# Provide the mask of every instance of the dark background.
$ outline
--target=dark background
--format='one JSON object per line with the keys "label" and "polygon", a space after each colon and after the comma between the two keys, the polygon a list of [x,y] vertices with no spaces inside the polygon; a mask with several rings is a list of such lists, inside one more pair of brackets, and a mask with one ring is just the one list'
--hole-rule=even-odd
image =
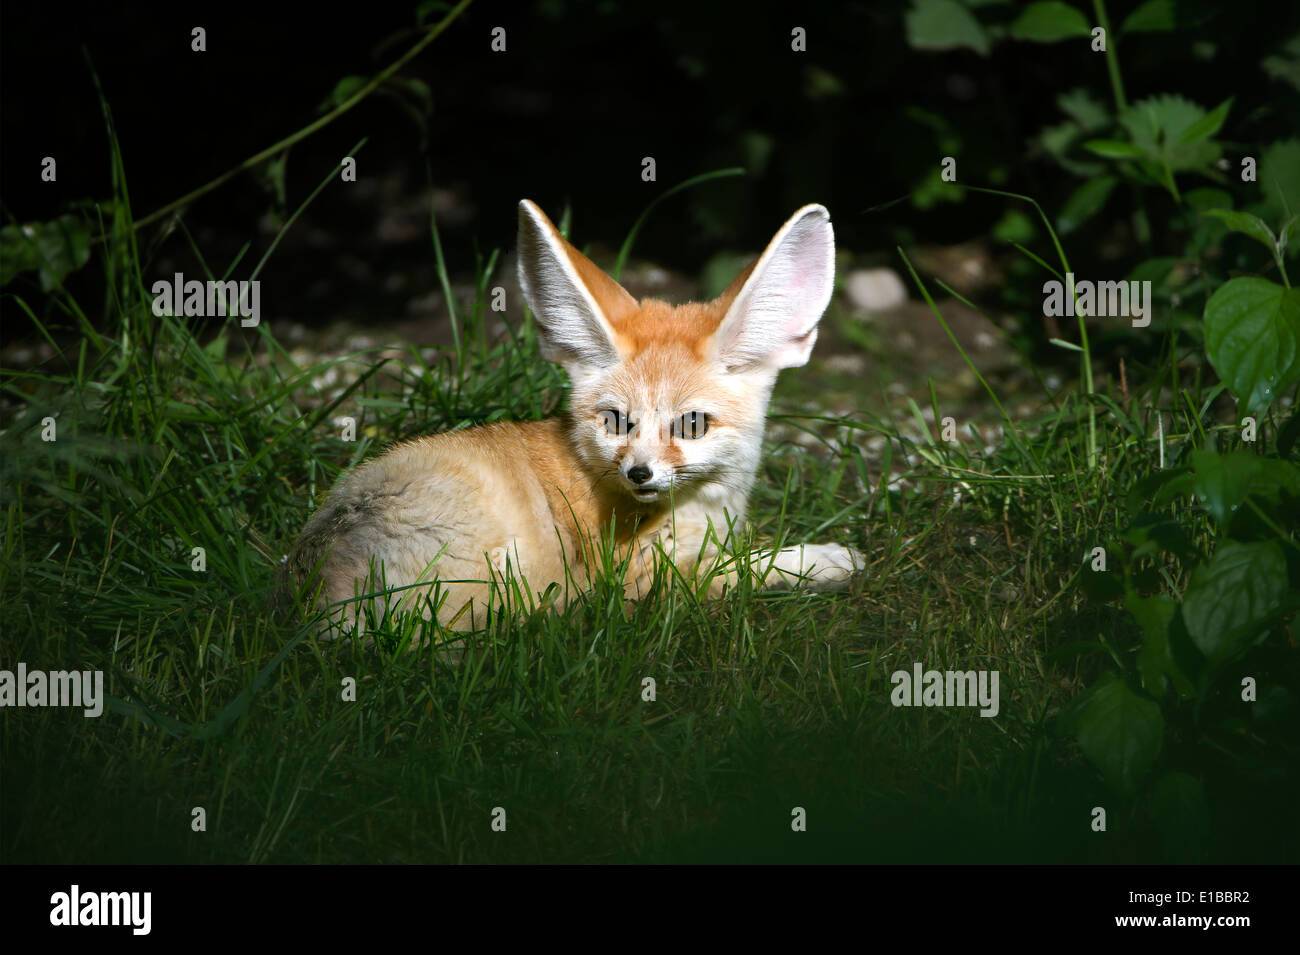
{"label": "dark background", "polygon": [[[476,253],[513,247],[516,203],[532,197],[558,221],[566,203],[573,208],[575,241],[614,250],[648,201],[684,178],[721,167],[744,165],[747,177],[715,181],[672,198],[650,218],[635,254],[693,274],[718,250],[756,251],[798,205],[815,200],[831,208],[840,247],[895,264],[898,242],[954,243],[986,235],[1007,205],[989,197],[869,210],[914,191],[945,155],[956,155],[960,180],[1030,193],[1052,213],[1077,184],[1028,145],[1033,133],[1062,118],[1055,96],[1078,85],[1106,95],[1105,63],[1083,43],[997,43],[991,53],[912,51],[904,34],[905,3],[623,3],[565,0],[496,4],[480,0],[402,72],[433,92],[427,132],[394,97],[373,95],[332,125],[291,149],[284,212],[292,212],[356,141],[367,135],[356,184],[331,183],[271,258],[263,307],[310,323],[354,311],[379,321],[401,309],[400,298],[435,289],[428,229],[427,179],[437,185],[443,244],[453,275],[470,273]],[[114,116],[136,217],[147,214],[310,122],[340,78],[377,73],[415,43],[415,3],[370,3],[345,7],[263,4],[28,4],[5,4],[0,72],[0,196],[5,222],[47,220],[77,200],[110,196],[108,140],[91,73],[92,63]],[[1292,3],[1191,4],[1212,57],[1189,45],[1187,31],[1131,38],[1120,52],[1129,100],[1174,90],[1208,108],[1235,91],[1232,132],[1265,143],[1294,131],[1295,90],[1261,73],[1261,35],[1285,41],[1300,21]],[[257,176],[245,173],[191,205],[184,221],[218,272],[247,240],[255,262],[272,238],[278,220],[260,221],[274,201]],[[162,275],[190,266],[185,240],[175,232],[152,250],[151,270]],[[1101,244],[1100,234],[1071,249],[1081,267]],[[1006,2],[978,13],[1008,22],[1020,5]],[[40,160],[58,158],[58,183],[40,182]],[[657,160],[658,182],[641,182],[641,160],[647,154]],[[489,50],[492,27],[507,29],[507,53]],[[207,29],[207,53],[190,51],[190,29]],[[794,25],[807,28],[807,53],[789,49]],[[388,289],[377,276],[395,269],[411,281]],[[1137,3],[1114,2],[1109,14],[1116,25]],[[92,268],[71,281],[100,288]],[[23,320],[5,305],[6,326]]]}

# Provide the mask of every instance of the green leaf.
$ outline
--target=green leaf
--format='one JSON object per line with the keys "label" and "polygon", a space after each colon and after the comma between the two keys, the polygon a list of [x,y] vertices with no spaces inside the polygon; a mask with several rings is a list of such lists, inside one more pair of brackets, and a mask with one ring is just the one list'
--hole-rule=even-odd
{"label": "green leaf", "polygon": [[1252,494],[1275,503],[1281,491],[1300,496],[1300,469],[1286,461],[1264,458],[1240,449],[1224,454],[1201,450],[1191,453],[1191,462],[1195,473],[1194,492],[1217,523],[1224,526]]}
{"label": "green leaf", "polygon": [[[1257,176],[1260,201],[1248,208],[1267,222],[1283,222],[1296,213],[1300,213],[1300,137],[1271,144],[1259,154]],[[1240,173],[1240,166],[1233,173]]]}
{"label": "green leaf", "polygon": [[1217,523],[1224,525],[1245,501],[1258,459],[1253,455],[1240,451],[1222,455],[1212,451],[1199,450],[1193,452],[1190,457],[1195,475],[1194,493]]}
{"label": "green leaf", "polygon": [[1188,206],[1199,211],[1215,209],[1231,210],[1233,206],[1231,194],[1222,189],[1207,187],[1188,190],[1184,195],[1184,200]]}
{"label": "green leaf", "polygon": [[1173,30],[1175,26],[1175,7],[1174,0],[1148,0],[1129,14],[1121,26],[1121,33],[1146,32],[1161,32]]}
{"label": "green leaf", "polygon": [[1171,679],[1181,695],[1193,693],[1194,685],[1173,659],[1169,643],[1169,629],[1178,611],[1178,605],[1171,597],[1164,595],[1143,598],[1134,593],[1129,593],[1124,602],[1143,630],[1143,645],[1137,656],[1137,666],[1143,687],[1157,699],[1164,695]]}
{"label": "green leaf", "polygon": [[1122,680],[1107,672],[1082,702],[1077,715],[1076,740],[1087,757],[1101,772],[1111,786],[1125,793],[1132,793],[1156,761],[1163,745],[1164,719],[1159,704],[1135,692]]}
{"label": "green leaf", "polygon": [[1118,182],[1118,176],[1100,176],[1087,180],[1070,195],[1058,217],[1057,229],[1060,234],[1066,234],[1073,231],[1079,226],[1101,210]]}
{"label": "green leaf", "polygon": [[1285,557],[1280,545],[1274,541],[1244,543],[1229,540],[1219,545],[1210,560],[1194,571],[1181,607],[1182,617],[1191,640],[1212,664],[1222,663],[1253,642],[1288,604],[1289,588]]}
{"label": "green leaf", "polygon": [[1218,11],[1216,6],[1200,0],[1147,0],[1130,13],[1121,26],[1121,33],[1152,32],[1165,32],[1177,29],[1186,29],[1197,26],[1207,21]]}
{"label": "green leaf", "polygon": [[1175,497],[1190,493],[1193,477],[1189,467],[1175,467],[1156,471],[1140,479],[1130,487],[1126,500],[1129,516],[1134,516],[1144,507],[1149,504],[1158,507]]}
{"label": "green leaf", "polygon": [[1207,302],[1204,313],[1207,355],[1212,366],[1238,399],[1246,414],[1262,413],[1276,396],[1300,379],[1300,290],[1288,289],[1263,279],[1252,277],[1238,277],[1230,280],[1217,290]]}
{"label": "green leaf", "polygon": [[1043,0],[1029,4],[1010,25],[1009,34],[1016,39],[1050,43],[1073,37],[1090,36],[1092,26],[1078,9],[1058,0]]}
{"label": "green leaf", "polygon": [[1219,131],[1225,121],[1234,99],[1230,97],[1217,107],[1185,128],[1178,140],[1180,144],[1186,144],[1198,142],[1209,138]]}
{"label": "green leaf", "polygon": [[955,0],[913,0],[913,7],[905,14],[905,27],[908,43],[915,49],[945,50],[966,47],[984,55],[989,52],[990,44],[984,29],[969,11]]}
{"label": "green leaf", "polygon": [[1187,270],[1178,268],[1182,260],[1177,257],[1155,257],[1139,262],[1126,277],[1124,281],[1151,282],[1154,296],[1163,301],[1169,301],[1173,291],[1186,283]]}
{"label": "green leaf", "polygon": [[317,109],[318,113],[326,113],[347,101],[364,87],[369,81],[365,76],[351,75],[340,79],[329,95],[318,104]]}
{"label": "green leaf", "polygon": [[1120,125],[1128,132],[1132,143],[1156,164],[1158,172],[1172,172],[1207,168],[1218,160],[1222,150],[1218,144],[1204,137],[1183,141],[1184,136],[1214,123],[1206,120],[1208,113],[1199,105],[1179,95],[1165,94],[1148,98],[1133,104],[1119,116]]}
{"label": "green leaf", "polygon": [[1290,216],[1290,218],[1278,229],[1278,239],[1277,248],[1279,253],[1285,254],[1289,244],[1296,236],[1300,231],[1300,214]]}
{"label": "green leaf", "polygon": [[1084,148],[1098,155],[1108,158],[1122,159],[1141,158],[1146,155],[1145,151],[1134,144],[1118,140],[1100,139],[1095,139],[1084,142]]}
{"label": "green leaf", "polygon": [[1157,556],[1164,551],[1185,560],[1193,556],[1195,551],[1185,529],[1179,521],[1144,512],[1136,517],[1121,535],[1121,539],[1134,549],[1130,556],[1132,560],[1142,556]]}
{"label": "green leaf", "polygon": [[87,223],[78,216],[66,214],[49,222],[6,226],[0,230],[0,286],[6,285],[18,274],[25,271],[37,271],[43,291],[50,291],[61,284],[66,276],[86,264],[90,257],[91,232]]}

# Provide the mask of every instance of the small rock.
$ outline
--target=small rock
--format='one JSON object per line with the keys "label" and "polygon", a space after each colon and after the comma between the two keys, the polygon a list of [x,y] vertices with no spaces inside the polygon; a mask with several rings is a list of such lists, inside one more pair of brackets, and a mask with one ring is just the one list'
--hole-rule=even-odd
{"label": "small rock", "polygon": [[847,275],[844,284],[845,293],[850,303],[854,308],[870,312],[881,312],[890,310],[898,307],[907,301],[906,288],[900,278],[893,270],[886,268],[855,269]]}
{"label": "small rock", "polygon": [[824,366],[828,371],[850,375],[860,375],[864,373],[866,368],[866,363],[862,356],[851,354],[835,354],[827,357],[824,361]]}

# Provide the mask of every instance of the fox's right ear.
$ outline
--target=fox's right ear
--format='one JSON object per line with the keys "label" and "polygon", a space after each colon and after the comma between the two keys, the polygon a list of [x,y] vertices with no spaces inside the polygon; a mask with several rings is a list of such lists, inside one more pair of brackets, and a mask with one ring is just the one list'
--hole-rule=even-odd
{"label": "fox's right ear", "polygon": [[834,239],[828,211],[823,206],[813,204],[799,209],[779,230],[757,262],[739,277],[719,300],[730,303],[714,337],[717,358],[731,371],[761,367],[776,369],[800,366],[807,362],[816,339],[818,322],[831,300],[835,270]]}
{"label": "fox's right ear", "polygon": [[543,357],[566,366],[608,367],[620,361],[619,337],[612,324],[637,307],[635,299],[617,283],[562,237],[546,216],[532,201],[524,199],[519,204],[518,276],[526,301],[537,319]]}

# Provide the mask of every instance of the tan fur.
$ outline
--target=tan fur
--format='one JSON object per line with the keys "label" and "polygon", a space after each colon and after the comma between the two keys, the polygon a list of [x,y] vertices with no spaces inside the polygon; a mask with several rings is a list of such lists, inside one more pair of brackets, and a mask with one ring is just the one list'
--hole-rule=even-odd
{"label": "tan fur", "polygon": [[[487,605],[489,568],[504,576],[507,558],[514,573],[545,588],[550,582],[588,587],[591,544],[611,522],[617,502],[616,542],[627,546],[637,517],[643,533],[665,522],[667,504],[631,507],[604,481],[593,482],[574,455],[561,418],[535,422],[495,423],[468,430],[429,436],[400,444],[341,479],[307,524],[291,558],[291,570],[299,580],[308,580],[319,561],[326,604],[353,598],[356,584],[367,578],[371,558],[382,553],[387,584],[395,587],[442,578],[446,602],[437,616],[446,624],[474,601],[480,614]],[[433,588],[419,588],[401,593],[397,608],[418,606]],[[483,624],[474,614],[457,622],[463,629]]]}
{"label": "tan fur", "polygon": [[[778,278],[811,270],[817,294],[785,331],[779,320],[770,332],[773,354],[796,355],[777,365],[728,370],[719,332],[728,320],[733,330],[764,319],[731,314],[741,292],[772,292],[774,278],[749,266],[716,301],[675,306],[654,299],[638,302],[565,240],[534,206],[521,207],[521,277],[537,297],[539,332],[546,340],[569,334],[559,351],[575,383],[568,416],[537,422],[499,423],[407,441],[342,477],[309,520],[287,561],[289,575],[314,599],[332,608],[332,619],[357,627],[365,622],[358,594],[377,594],[378,609],[413,610],[461,630],[481,627],[493,593],[492,582],[514,577],[532,600],[556,583],[561,603],[589,587],[603,571],[597,556],[610,531],[616,560],[627,560],[626,591],[633,598],[644,595],[654,576],[656,551],[662,547],[683,573],[695,573],[698,558],[716,559],[729,522],[742,519],[758,458],[767,402],[777,368],[802,363],[829,290],[826,255],[830,226],[821,207],[806,207],[777,236],[785,236],[796,223],[807,224],[813,239],[768,248]],[[838,544],[752,554],[767,586],[807,585],[840,590],[861,563],[859,554]],[[709,425],[703,437],[681,437],[670,430],[680,415],[706,409]],[[641,425],[621,442],[612,437],[603,416],[613,406]],[[716,595],[735,582],[735,572],[718,574],[710,588]],[[555,300],[589,312],[586,323],[552,304]],[[628,475],[642,464],[655,478],[641,486]],[[574,354],[603,356],[596,366]]]}

